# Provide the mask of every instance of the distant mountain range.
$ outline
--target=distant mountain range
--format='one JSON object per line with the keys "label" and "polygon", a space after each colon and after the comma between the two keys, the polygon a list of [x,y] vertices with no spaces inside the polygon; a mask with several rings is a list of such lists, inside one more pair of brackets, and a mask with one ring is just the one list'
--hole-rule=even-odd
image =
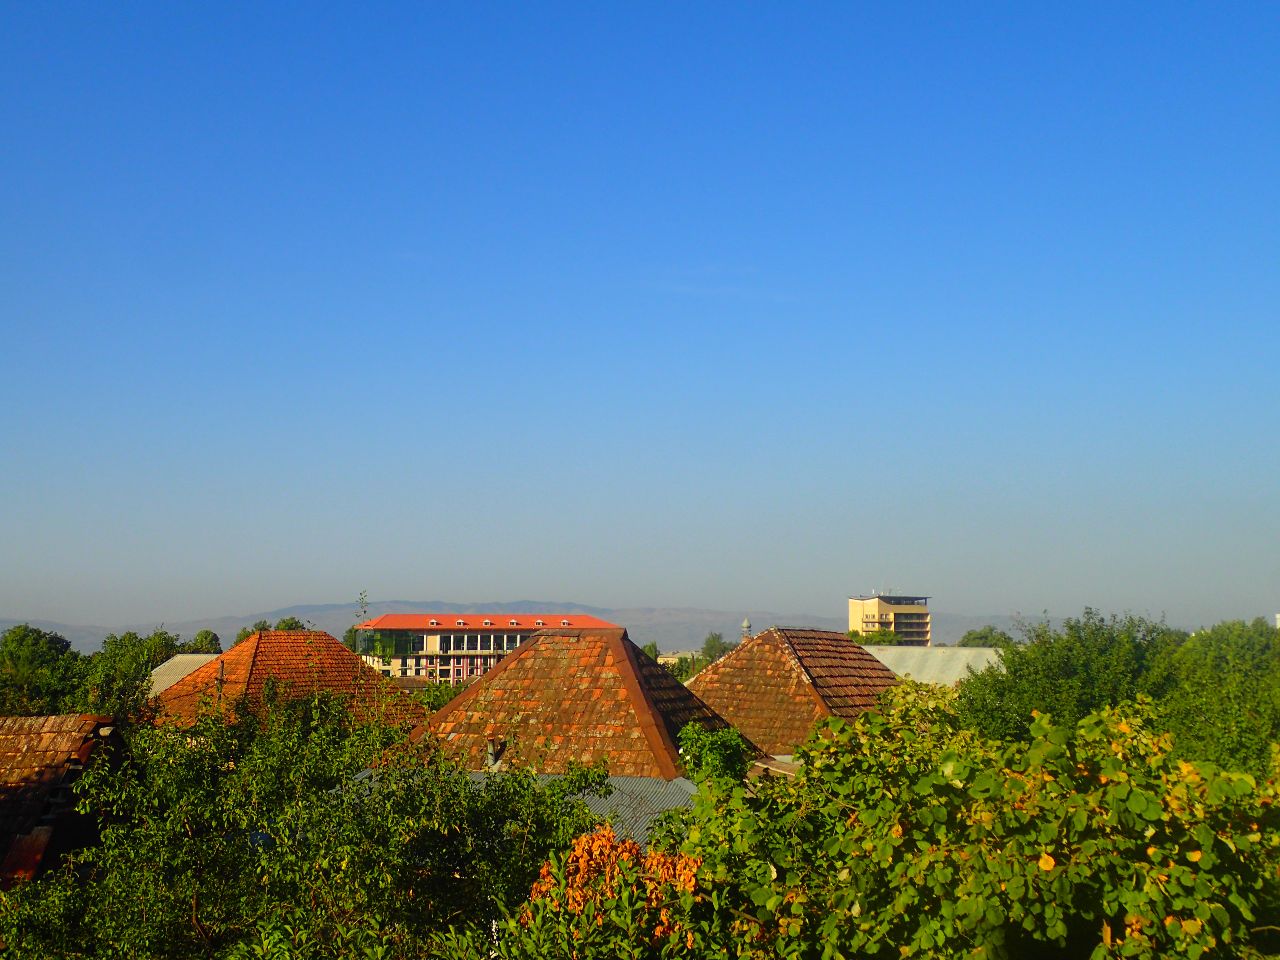
{"label": "distant mountain range", "polygon": [[[367,616],[411,612],[578,613],[598,617],[626,627],[636,644],[655,642],[664,653],[699,649],[708,632],[718,632],[731,641],[740,636],[743,617],[750,619],[753,633],[774,625],[806,626],[839,631],[847,630],[847,618],[798,613],[781,613],[761,610],[729,611],[694,608],[601,608],[573,602],[524,600],[511,602],[457,603],[442,601],[381,601],[368,603]],[[296,605],[271,611],[163,624],[165,629],[187,638],[204,629],[214,630],[226,644],[242,628],[260,620],[275,622],[284,617],[293,617],[339,637],[356,621],[361,611],[355,603]],[[0,619],[0,631],[22,621],[58,633],[70,640],[74,649],[89,653],[99,648],[105,635],[132,630],[147,633],[162,625],[154,622],[111,626],[75,625],[39,620]],[[934,643],[953,644],[969,629],[991,624],[1016,635],[1014,616],[969,616],[933,612]]]}

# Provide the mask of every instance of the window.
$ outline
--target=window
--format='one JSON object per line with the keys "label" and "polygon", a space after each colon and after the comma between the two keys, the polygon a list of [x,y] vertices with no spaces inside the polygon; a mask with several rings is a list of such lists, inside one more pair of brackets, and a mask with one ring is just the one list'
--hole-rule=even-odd
{"label": "window", "polygon": [[412,646],[413,652],[420,653],[425,651],[426,643],[426,636],[414,638]]}
{"label": "window", "polygon": [[455,623],[456,626],[461,627],[465,626],[465,621],[462,619],[458,619]]}
{"label": "window", "polygon": [[545,625],[543,620],[539,619],[535,621],[535,626],[541,627]]}
{"label": "window", "polygon": [[566,619],[562,619],[561,622],[561,626],[567,627],[570,626],[570,621]]}
{"label": "window", "polygon": [[510,619],[509,622],[509,626],[514,627],[518,626],[518,621],[515,619]]}
{"label": "window", "polygon": [[433,618],[429,622],[429,626],[438,626],[440,625],[438,620]]}
{"label": "window", "polygon": [[466,649],[469,651],[479,651],[479,635],[475,634],[470,634],[466,636]]}
{"label": "window", "polygon": [[491,620],[487,619],[484,619],[482,625],[487,627],[493,625]]}

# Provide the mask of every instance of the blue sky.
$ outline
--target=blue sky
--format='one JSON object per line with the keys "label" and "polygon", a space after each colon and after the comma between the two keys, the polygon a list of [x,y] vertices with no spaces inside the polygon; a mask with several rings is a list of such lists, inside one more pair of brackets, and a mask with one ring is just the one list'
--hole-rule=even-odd
{"label": "blue sky", "polygon": [[351,598],[562,599],[608,606],[699,606],[841,614],[845,596],[879,587],[933,594],[938,609],[961,613],[1136,611],[1187,625],[1280,611],[1280,79],[1280,10],[1262,5],[807,5],[132,5],[7,3],[0,10],[0,404],[0,615],[103,623],[200,617]]}

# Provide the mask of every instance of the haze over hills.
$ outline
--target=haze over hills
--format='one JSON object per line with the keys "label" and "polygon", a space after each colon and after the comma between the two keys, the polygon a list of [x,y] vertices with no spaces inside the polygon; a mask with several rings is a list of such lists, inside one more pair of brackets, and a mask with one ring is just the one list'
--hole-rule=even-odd
{"label": "haze over hills", "polygon": [[[686,607],[672,608],[655,607],[603,608],[574,602],[525,600],[506,602],[467,603],[389,600],[368,603],[367,616],[410,612],[579,613],[599,617],[624,626],[638,645],[654,641],[663,652],[699,649],[708,632],[715,631],[732,640],[740,636],[743,617],[750,619],[754,633],[773,625],[807,626],[842,631],[848,627],[846,617],[760,610],[730,611]],[[147,633],[161,626],[188,639],[202,629],[211,629],[222,638],[225,646],[241,628],[263,619],[272,622],[290,616],[339,637],[357,620],[360,612],[357,603],[303,604],[257,613],[166,623],[151,622],[110,626],[65,624],[51,621],[0,618],[0,631],[22,621],[64,635],[76,650],[88,653],[99,648],[105,635],[132,630]],[[954,644],[967,630],[988,624],[1016,634],[1016,617],[1006,615],[972,616],[933,611],[934,643]]]}

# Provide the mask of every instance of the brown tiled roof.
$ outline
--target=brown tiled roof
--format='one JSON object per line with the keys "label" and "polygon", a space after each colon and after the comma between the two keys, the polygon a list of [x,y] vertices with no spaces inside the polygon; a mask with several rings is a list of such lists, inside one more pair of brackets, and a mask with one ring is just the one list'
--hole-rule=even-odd
{"label": "brown tiled roof", "polygon": [[692,678],[687,686],[768,754],[787,755],[806,739],[815,721],[829,714],[850,719],[875,704],[881,691],[897,682],[894,674],[867,651],[842,633],[806,629],[773,627],[748,640]]}
{"label": "brown tiled roof", "polygon": [[653,777],[669,780],[680,775],[676,736],[685,723],[699,722],[711,729],[725,729],[729,724],[632,643],[624,629],[549,630],[535,635],[435,714],[418,735],[428,732],[438,737],[445,751],[461,758],[467,769],[486,770],[490,739],[499,748],[501,766],[529,766],[541,773],[564,774],[572,760],[588,765],[603,759],[611,775]]}
{"label": "brown tiled roof", "polygon": [[361,718],[387,708],[389,720],[421,719],[424,713],[377,671],[328,633],[313,631],[259,631],[162,691],[154,701],[160,721],[192,722],[202,708],[228,709],[245,697],[251,705],[260,705],[269,682],[280,697],[293,698],[320,692],[331,693],[349,701]]}
{"label": "brown tiled roof", "polygon": [[34,877],[52,849],[65,849],[74,845],[64,836],[54,835],[79,826],[69,786],[104,736],[110,733],[111,718],[91,715],[64,715],[41,717],[0,717],[0,886],[6,887],[17,881]]}

